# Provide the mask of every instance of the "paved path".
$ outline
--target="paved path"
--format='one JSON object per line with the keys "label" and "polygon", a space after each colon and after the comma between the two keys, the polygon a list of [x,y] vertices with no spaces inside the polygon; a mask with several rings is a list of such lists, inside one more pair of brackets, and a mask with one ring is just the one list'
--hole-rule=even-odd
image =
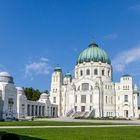
{"label": "paved path", "polygon": [[38,120],[41,121],[46,121],[44,120],[48,121],[52,121],[65,122],[83,122],[98,123],[117,123],[132,124],[136,124],[140,125],[140,120],[92,120],[80,119],[66,118],[62,118],[64,117],[60,118],[54,118],[40,119],[36,119],[38,122]]}
{"label": "paved path", "polygon": [[140,126],[140,125],[86,125],[82,126],[84,125],[80,126],[82,125],[79,125],[75,126],[0,126],[0,129],[16,129],[31,128],[99,128],[114,127],[121,127],[136,126]]}

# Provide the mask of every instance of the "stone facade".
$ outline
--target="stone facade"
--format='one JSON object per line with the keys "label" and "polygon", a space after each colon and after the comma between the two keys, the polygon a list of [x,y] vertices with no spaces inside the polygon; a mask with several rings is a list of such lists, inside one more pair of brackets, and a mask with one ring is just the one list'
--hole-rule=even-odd
{"label": "stone facade", "polygon": [[57,117],[57,105],[52,105],[49,99],[49,95],[48,95],[45,93],[41,94],[40,99],[37,101],[31,101],[26,98],[24,91],[21,87],[16,87],[14,83],[13,78],[9,73],[5,72],[1,72],[0,75],[0,119],[23,119],[30,118],[33,116],[50,116]]}
{"label": "stone facade", "polygon": [[74,77],[69,72],[64,76],[60,67],[56,67],[52,75],[51,89],[50,94],[50,99],[52,104],[58,105],[58,116],[73,117],[108,117],[129,118],[138,118],[138,91],[137,87],[134,83],[132,77],[129,75],[124,75],[120,78],[120,82],[116,82],[116,83],[112,81],[112,66],[107,55],[104,51],[100,49],[98,45],[92,43],[88,48],[81,52],[78,58],[74,71]]}
{"label": "stone facade", "polygon": [[21,87],[16,87],[14,83],[13,78],[9,73],[5,72],[0,72],[0,119],[24,119],[29,117],[36,116],[71,117],[106,117],[129,118],[139,118],[138,101],[138,89],[136,85],[133,81],[133,78],[129,75],[124,75],[121,77],[119,82],[112,82],[112,67],[111,62],[108,56],[104,50],[100,48],[97,44],[93,43],[94,44],[90,44],[88,48],[81,52],[77,60],[74,71],[73,77],[69,72],[64,75],[61,68],[57,66],[52,74],[50,94],[42,93],[38,101],[29,101],[26,97],[24,91]]}

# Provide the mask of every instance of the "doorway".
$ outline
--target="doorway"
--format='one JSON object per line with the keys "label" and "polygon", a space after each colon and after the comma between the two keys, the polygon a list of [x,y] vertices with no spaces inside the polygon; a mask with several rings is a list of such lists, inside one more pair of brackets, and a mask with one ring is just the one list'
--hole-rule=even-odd
{"label": "doorway", "polygon": [[81,106],[81,112],[85,112],[85,106]]}
{"label": "doorway", "polygon": [[128,117],[128,110],[124,110],[124,115],[127,119]]}

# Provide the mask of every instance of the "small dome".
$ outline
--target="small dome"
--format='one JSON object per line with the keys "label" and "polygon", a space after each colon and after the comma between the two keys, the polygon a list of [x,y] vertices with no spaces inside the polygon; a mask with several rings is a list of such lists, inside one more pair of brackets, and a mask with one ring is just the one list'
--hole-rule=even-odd
{"label": "small dome", "polygon": [[48,99],[49,95],[45,93],[43,93],[40,95],[40,99]]}
{"label": "small dome", "polygon": [[95,62],[99,62],[111,64],[110,60],[106,52],[95,43],[93,43],[89,45],[88,48],[87,48],[80,53],[80,55],[79,55],[77,60],[77,64],[80,64],[84,62],[91,62],[91,61]]}
{"label": "small dome", "polygon": [[57,71],[58,72],[62,72],[62,70],[60,66],[56,66],[54,70],[56,72]]}
{"label": "small dome", "polygon": [[13,77],[7,72],[0,72],[0,82],[13,83],[11,84],[15,83],[13,81]]}
{"label": "small dome", "polygon": [[20,87],[16,87],[18,95],[19,94],[25,95],[24,89]]}
{"label": "small dome", "polygon": [[122,77],[131,77],[131,75],[125,74],[126,75],[122,75]]}
{"label": "small dome", "polygon": [[7,72],[0,72],[0,77],[13,77]]}
{"label": "small dome", "polygon": [[24,91],[22,87],[17,87],[15,88],[19,91]]}
{"label": "small dome", "polygon": [[67,72],[65,76],[65,77],[69,77],[72,78],[72,76],[70,72]]}

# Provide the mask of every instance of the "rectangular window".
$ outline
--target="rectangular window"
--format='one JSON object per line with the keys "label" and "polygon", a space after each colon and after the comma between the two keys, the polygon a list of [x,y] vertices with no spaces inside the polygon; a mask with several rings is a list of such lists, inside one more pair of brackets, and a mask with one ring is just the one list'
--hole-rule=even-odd
{"label": "rectangular window", "polygon": [[14,104],[13,99],[14,98],[9,98],[8,100],[8,104],[11,105],[13,105]]}
{"label": "rectangular window", "polygon": [[120,90],[120,86],[118,86],[118,90]]}
{"label": "rectangular window", "polygon": [[128,95],[124,95],[124,102],[128,102]]}
{"label": "rectangular window", "polygon": [[107,118],[108,116],[108,111],[107,113]]}
{"label": "rectangular window", "polygon": [[102,74],[104,77],[104,70],[102,70]]}
{"label": "rectangular window", "polygon": [[92,95],[90,95],[90,103],[92,103]]}
{"label": "rectangular window", "polygon": [[77,95],[75,95],[75,103],[77,103]]}
{"label": "rectangular window", "polygon": [[83,71],[81,69],[80,74],[80,76],[83,76]]}
{"label": "rectangular window", "polygon": [[106,99],[106,104],[108,102],[107,97],[107,95],[105,101]]}
{"label": "rectangular window", "polygon": [[86,103],[86,95],[81,95],[81,103]]}
{"label": "rectangular window", "polygon": [[94,75],[98,75],[98,70],[96,68],[94,71]]}
{"label": "rectangular window", "polygon": [[92,110],[92,106],[90,106],[90,112]]}
{"label": "rectangular window", "polygon": [[56,97],[53,98],[53,103],[56,103]]}
{"label": "rectangular window", "polygon": [[127,86],[127,90],[129,90],[129,86]]}
{"label": "rectangular window", "polygon": [[120,100],[120,96],[118,96],[118,100]]}
{"label": "rectangular window", "polygon": [[113,104],[113,96],[111,96],[111,104]]}

